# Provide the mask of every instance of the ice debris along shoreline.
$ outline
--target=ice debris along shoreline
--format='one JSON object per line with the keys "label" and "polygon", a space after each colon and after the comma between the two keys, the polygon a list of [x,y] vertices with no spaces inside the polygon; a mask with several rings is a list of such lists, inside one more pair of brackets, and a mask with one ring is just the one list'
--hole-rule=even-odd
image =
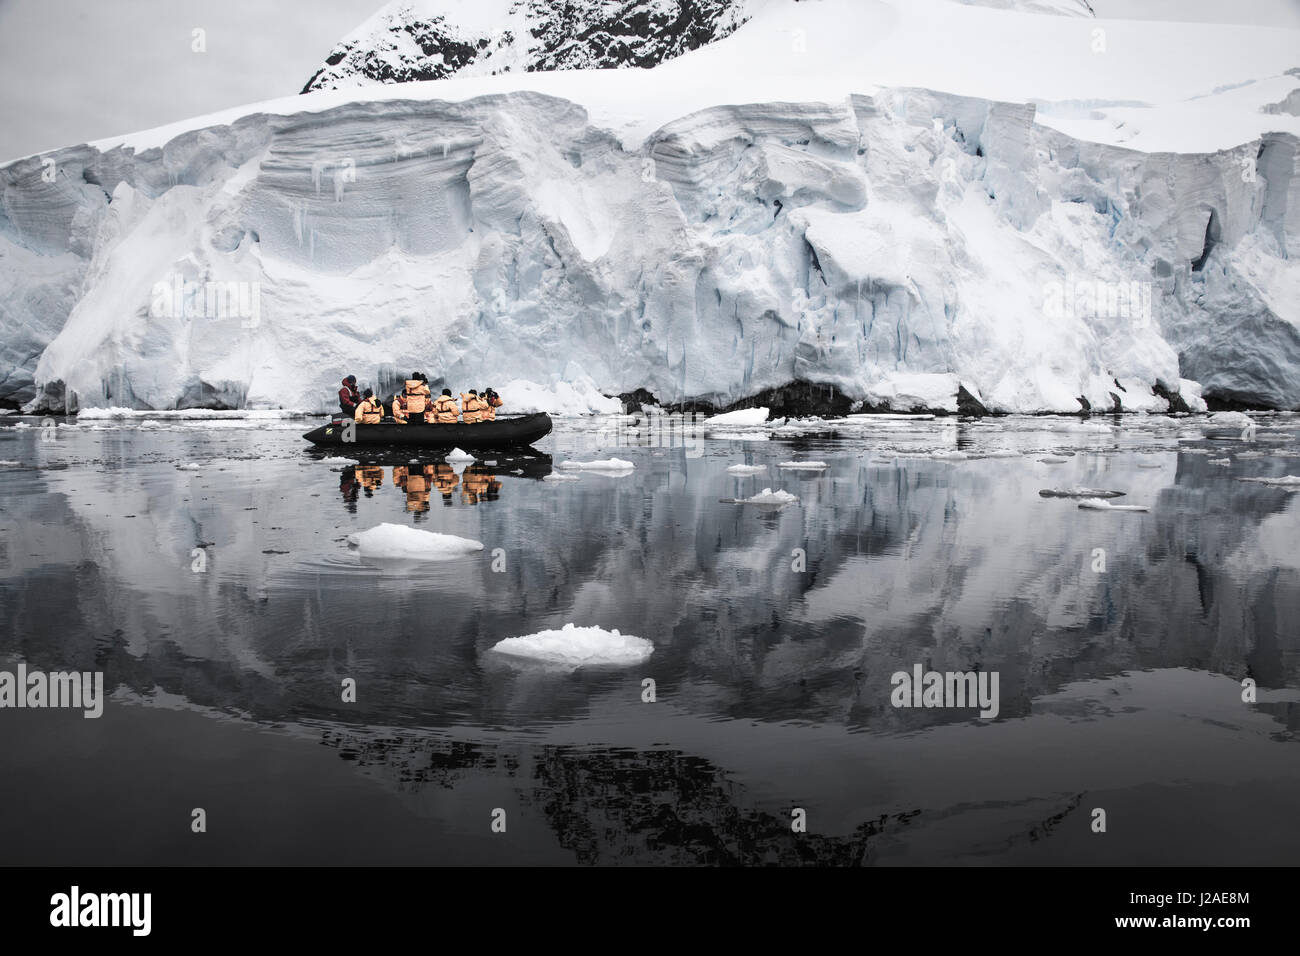
{"label": "ice debris along shoreline", "polygon": [[560,629],[544,630],[533,634],[503,639],[495,644],[490,650],[499,655],[569,668],[600,666],[629,666],[641,663],[648,659],[654,651],[653,643],[645,638],[621,634],[617,629],[607,630],[597,626],[583,627],[568,622]]}
{"label": "ice debris along shoreline", "polygon": [[356,548],[362,558],[386,559],[447,560],[484,550],[482,542],[453,535],[431,532],[391,523],[383,523],[370,529],[349,535],[347,539],[349,546]]}

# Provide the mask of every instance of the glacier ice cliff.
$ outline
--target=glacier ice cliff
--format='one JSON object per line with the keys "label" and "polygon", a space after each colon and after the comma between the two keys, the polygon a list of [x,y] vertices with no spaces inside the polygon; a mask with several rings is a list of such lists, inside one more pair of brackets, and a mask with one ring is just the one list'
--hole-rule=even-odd
{"label": "glacier ice cliff", "polygon": [[351,100],[323,109],[254,113],[177,134],[160,146],[80,145],[0,166],[0,402],[48,411],[93,406],[326,408],[342,373],[385,387],[414,368],[454,387],[521,379],[545,384],[587,378],[608,395],[646,388],[662,402],[707,401],[721,406],[797,380],[831,385],[875,407],[955,406],[959,386],[992,411],[1079,411],[1081,407],[1156,410],[1205,397],[1273,407],[1300,406],[1300,195],[1295,134],[1274,132],[1217,153],[1152,153],[1080,140],[1035,121],[1035,107],[915,89],[887,89],[832,102],[766,102],[712,107],[674,119],[632,148],[578,103],[528,90],[442,101],[426,82],[411,99]]}

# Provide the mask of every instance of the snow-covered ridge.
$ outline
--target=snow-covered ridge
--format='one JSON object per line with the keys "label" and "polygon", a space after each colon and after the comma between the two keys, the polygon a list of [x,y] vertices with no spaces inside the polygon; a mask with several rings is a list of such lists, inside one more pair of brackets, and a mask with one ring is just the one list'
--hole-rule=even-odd
{"label": "snow-covered ridge", "polygon": [[[1058,97],[1044,107],[913,88],[869,89],[871,79],[925,71],[895,51],[926,55],[914,31],[929,5],[772,2],[731,35],[650,70],[513,74],[312,94],[121,142],[77,147],[0,166],[0,400],[62,406],[327,408],[346,370],[382,392],[414,368],[455,388],[519,381],[522,389],[617,394],[645,387],[664,403],[700,399],[720,406],[796,380],[830,384],[876,408],[956,408],[958,388],[993,411],[1078,411],[1081,397],[1094,408],[1163,411],[1174,393],[1194,405],[1199,381],[1209,396],[1284,407],[1300,406],[1300,280],[1293,265],[1300,226],[1296,115],[1258,107],[1285,100],[1300,82],[1278,68],[1298,57],[1267,30],[1105,23],[1113,57],[1093,82],[1061,50],[1099,21],[946,5],[946,16],[994,57],[1018,43],[1030,64],[1013,76],[985,69],[969,85]],[[1165,146],[1205,137],[1244,136],[1219,151],[1148,153],[1093,138]],[[1118,94],[1122,82],[1152,105],[1061,105],[1087,88]],[[1194,101],[1217,122],[1164,123],[1192,106],[1192,91],[1245,75],[1249,80]],[[1152,52],[1161,42],[1203,62],[1151,74]],[[955,84],[968,52],[956,45],[934,77]],[[229,306],[256,300],[256,316]],[[792,48],[796,23],[806,50]]]}
{"label": "snow-covered ridge", "polygon": [[747,9],[757,0],[569,0],[562,4],[541,0],[393,0],[344,38],[329,54],[324,64],[307,82],[302,92],[480,75],[564,69],[648,68],[728,34],[747,19]]}

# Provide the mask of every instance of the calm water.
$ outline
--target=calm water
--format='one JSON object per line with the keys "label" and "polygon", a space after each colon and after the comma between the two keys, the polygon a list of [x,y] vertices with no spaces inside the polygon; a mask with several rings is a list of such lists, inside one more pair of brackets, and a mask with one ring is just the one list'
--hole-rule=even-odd
{"label": "calm water", "polygon": [[[1,429],[0,498],[0,669],[101,670],[112,695],[98,721],[74,711],[0,710],[0,842],[6,863],[821,863],[838,864],[1293,863],[1300,850],[1300,522],[1300,492],[1238,479],[1300,474],[1300,418],[1264,417],[1252,442],[1192,419],[1107,419],[1111,431],[1082,431],[1076,419],[1002,419],[983,424],[879,419],[820,435],[633,445],[614,419],[561,420],[531,460],[494,455],[459,473],[428,454],[344,468],[307,449],[299,436],[312,422],[103,423]],[[489,651],[497,641],[574,621],[650,638],[656,651],[642,666],[569,672],[514,664]],[[890,674],[916,666],[999,673],[1000,715],[987,721],[970,710],[894,708]],[[345,537],[387,521],[474,538],[487,550],[464,560],[401,566],[364,564]],[[1092,512],[1038,491],[1076,485],[1119,490],[1150,512]],[[631,474],[544,482],[554,460],[616,456],[635,463]],[[779,510],[728,502],[776,487],[801,499]],[[825,460],[825,471],[795,473],[775,466],[793,458]],[[769,465],[768,474],[737,479],[724,470],[734,463]],[[207,833],[191,833],[192,809],[206,810]],[[791,832],[792,809],[805,810],[808,833]],[[1244,677],[1258,682],[1257,702],[1242,703]],[[357,681],[356,703],[340,700],[343,679]],[[1091,831],[1094,808],[1106,810],[1106,833]],[[642,701],[644,679],[654,679],[657,700]],[[505,811],[506,832],[491,831],[495,810]],[[964,461],[922,457],[959,449]]]}

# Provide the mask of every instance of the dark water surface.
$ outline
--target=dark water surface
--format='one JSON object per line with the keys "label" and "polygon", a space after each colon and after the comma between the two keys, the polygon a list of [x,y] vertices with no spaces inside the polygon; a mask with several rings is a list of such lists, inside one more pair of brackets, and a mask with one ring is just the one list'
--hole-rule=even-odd
{"label": "dark water surface", "polygon": [[[1300,418],[1274,415],[1249,440],[1196,419],[1050,419],[853,421],[832,437],[711,438],[686,447],[631,446],[614,419],[560,420],[534,460],[495,455],[458,473],[436,456],[386,458],[361,468],[323,461],[300,440],[312,422],[96,422],[0,430],[0,669],[101,670],[111,697],[97,721],[73,711],[0,709],[0,841],[6,864],[211,863],[1006,863],[1283,864],[1300,855],[1300,491],[1238,479],[1300,474]],[[640,666],[570,671],[515,664],[490,650],[497,641],[574,622],[649,638],[656,651]],[[1000,713],[892,707],[890,674],[914,667],[999,673]],[[366,565],[345,537],[386,521],[477,539],[486,550],[451,562]],[[1078,485],[1119,490],[1147,512],[1091,512],[1038,490]],[[636,464],[630,475],[541,481],[560,460],[616,456]],[[723,501],[781,487],[801,500],[778,510]],[[739,462],[770,466],[765,476],[735,478],[724,469]],[[823,472],[777,469],[790,458],[825,460]],[[191,833],[192,809],[207,811],[207,833]],[[807,833],[791,832],[792,809],[806,811]],[[341,701],[343,679],[357,681],[356,703]],[[1242,702],[1245,677],[1257,682],[1257,701]],[[1106,810],[1106,833],[1093,832],[1094,809]],[[491,830],[495,810],[505,810],[506,832]],[[925,457],[959,449],[965,460]],[[642,702],[647,677],[658,699]]]}

